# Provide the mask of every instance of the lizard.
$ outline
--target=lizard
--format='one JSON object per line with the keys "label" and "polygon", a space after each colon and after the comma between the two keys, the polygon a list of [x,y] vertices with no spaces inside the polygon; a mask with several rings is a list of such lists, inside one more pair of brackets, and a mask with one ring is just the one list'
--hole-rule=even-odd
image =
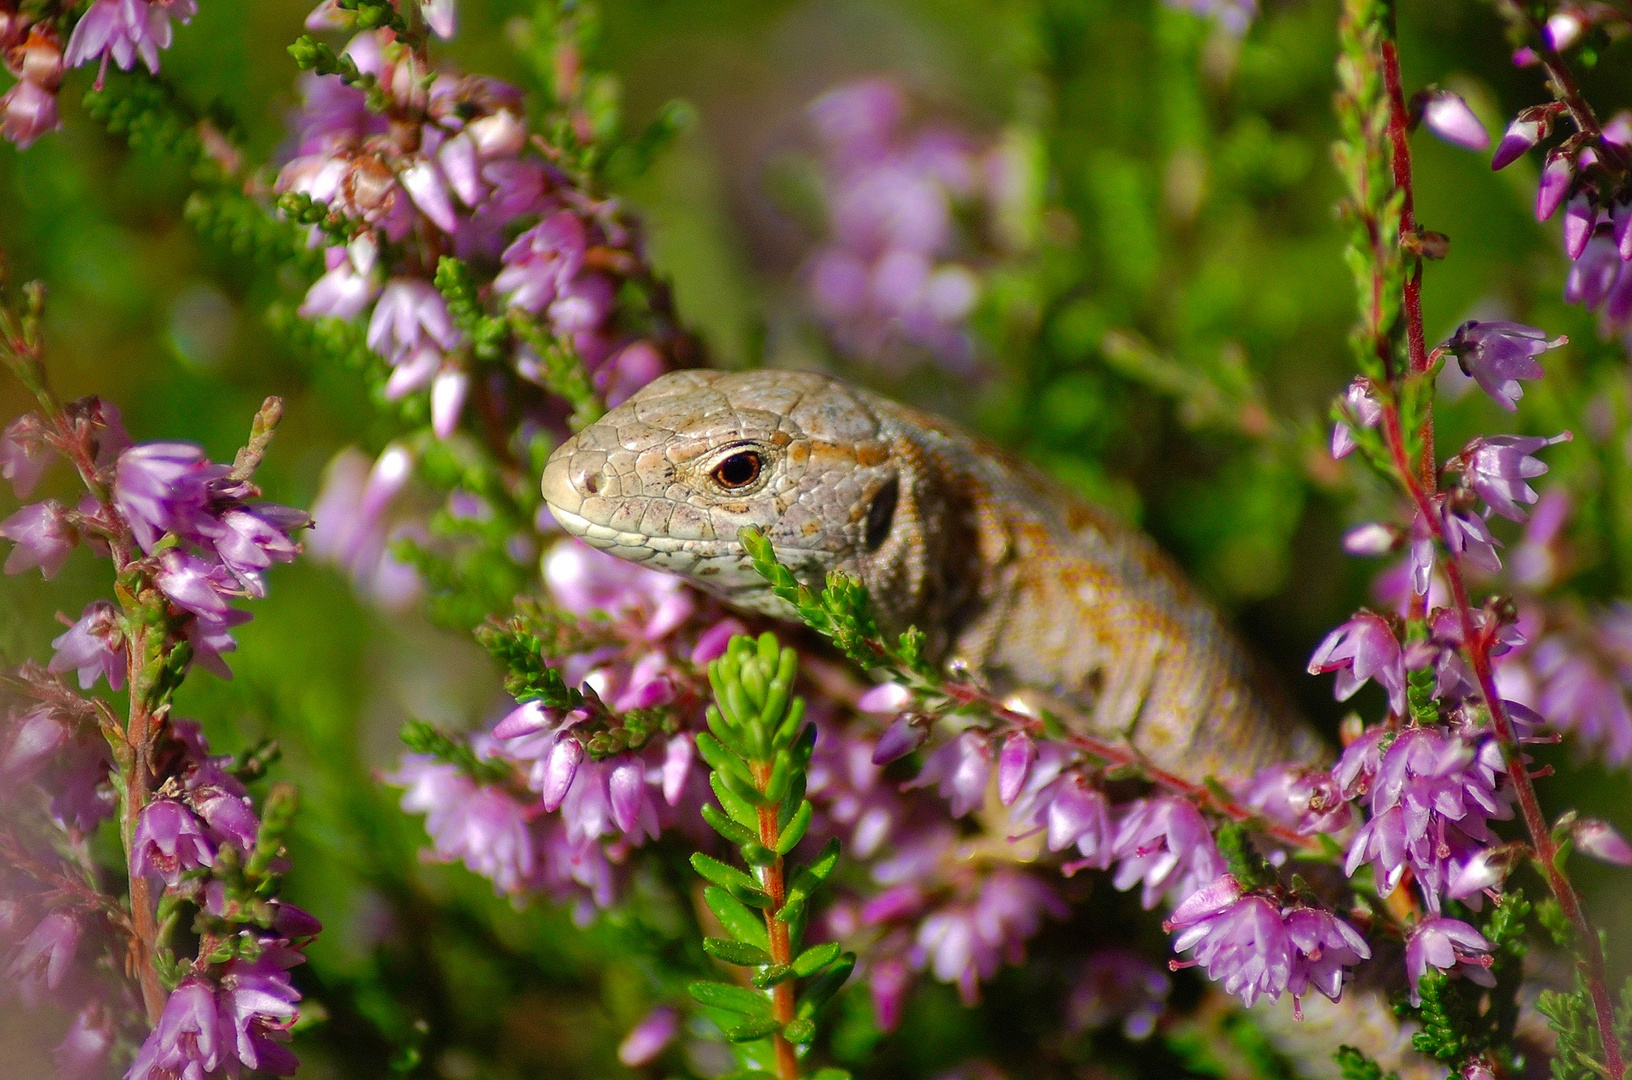
{"label": "lizard", "polygon": [[930,415],[817,373],[768,369],[732,373],[694,368],[663,375],[554,450],[542,474],[542,495],[564,530],[623,559],[679,575],[737,607],[785,618],[794,613],[756,572],[737,536],[744,525],[761,529],[781,562],[808,584],[819,586],[831,570],[851,573],[869,590],[880,627],[892,634],[914,625],[925,633],[925,655],[949,668],[970,674],[1035,716],[1044,707],[1084,734],[1124,740],[1155,766],[1189,778],[1239,782],[1266,764],[1319,757],[1320,741],[1270,686],[1224,620],[1148,537],[1084,502],[1038,470]]}
{"label": "lizard", "polygon": [[[754,568],[738,532],[749,525],[766,535],[778,560],[813,588],[835,569],[856,576],[868,590],[880,628],[892,634],[914,625],[925,633],[925,654],[959,677],[973,677],[1032,716],[1046,708],[1079,733],[1124,740],[1153,765],[1192,781],[1239,785],[1266,764],[1326,758],[1321,739],[1275,692],[1223,618],[1150,538],[1082,500],[1037,469],[939,419],[823,374],[779,369],[732,372],[690,368],[662,375],[553,450],[540,486],[550,512],[566,533],[633,563],[678,575],[735,607],[787,619],[797,616]],[[1439,1074],[1408,1048],[1409,1035],[1376,992],[1305,1001],[1302,1023],[1285,1002],[1253,1008],[1260,1030],[1309,1077],[1338,1076],[1330,1054],[1339,1042],[1352,1043],[1411,1080]]]}

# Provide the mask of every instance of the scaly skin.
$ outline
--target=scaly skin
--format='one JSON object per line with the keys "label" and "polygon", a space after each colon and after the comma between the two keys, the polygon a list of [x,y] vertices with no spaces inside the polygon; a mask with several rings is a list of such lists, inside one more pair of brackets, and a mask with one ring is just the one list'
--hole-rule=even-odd
{"label": "scaly skin", "polygon": [[[1148,539],[1080,501],[1039,473],[926,415],[815,373],[764,370],[742,373],[686,371],[665,375],[556,450],[545,469],[542,493],[566,530],[622,558],[675,573],[743,608],[784,616],[791,614],[755,573],[736,536],[745,524],[764,530],[782,563],[815,586],[833,569],[853,573],[868,587],[882,626],[894,632],[915,624],[929,636],[929,654],[1032,708],[1047,707],[1084,734],[1126,739],[1156,765],[1192,779],[1242,780],[1268,762],[1318,756],[1318,742],[1255,676],[1251,660],[1217,615]],[[714,475],[722,462],[747,452],[759,455],[758,476],[736,488]]]}
{"label": "scaly skin", "polygon": [[[820,374],[775,370],[734,373],[690,369],[662,376],[554,451],[543,474],[542,492],[559,524],[586,542],[633,562],[675,573],[740,607],[782,617],[793,615],[754,570],[737,536],[749,524],[765,532],[781,562],[813,587],[831,570],[847,570],[867,586],[883,629],[893,632],[915,625],[927,634],[929,654],[962,677],[971,674],[1022,707],[1047,707],[1083,734],[1125,738],[1155,764],[1188,779],[1239,782],[1269,762],[1320,758],[1319,740],[1255,677],[1251,660],[1215,612],[1147,538],[1085,504],[1031,468],[935,419]],[[1353,992],[1334,1005],[1315,995],[1304,1002],[1305,1020],[1295,1022],[1289,999],[1252,1010],[1259,1027],[1310,1078],[1338,1077],[1330,1054],[1340,1042],[1355,1045],[1409,1080],[1424,1080],[1444,1072],[1408,1050],[1408,1037],[1377,994]],[[759,457],[757,473],[746,482],[726,464],[748,452]]]}

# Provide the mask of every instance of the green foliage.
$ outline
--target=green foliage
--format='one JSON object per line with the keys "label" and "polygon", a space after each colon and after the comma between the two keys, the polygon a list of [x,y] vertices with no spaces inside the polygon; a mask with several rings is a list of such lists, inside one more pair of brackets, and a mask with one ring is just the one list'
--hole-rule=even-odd
{"label": "green foliage", "polygon": [[[810,864],[800,867],[784,862],[808,827],[812,805],[804,796],[804,776],[814,744],[815,726],[804,722],[804,701],[792,695],[799,655],[767,632],[758,639],[738,635],[708,668],[715,701],[707,710],[709,732],[697,736],[698,750],[708,764],[723,811],[705,805],[704,820],[737,849],[748,870],[738,869],[701,853],[692,855],[691,866],[710,884],[703,890],[704,903],[730,938],[704,938],[703,949],[718,961],[749,969],[754,990],[718,982],[693,982],[687,989],[692,999],[712,1013],[729,1041],[748,1044],[769,1037],[804,1046],[814,1040],[816,1012],[843,986],[857,959],[830,941],[801,949],[807,903],[815,890],[830,876],[838,863],[838,842],[832,839]],[[720,1017],[721,1012],[749,1018]]]}
{"label": "green foliage", "polygon": [[1400,1080],[1397,1072],[1391,1071],[1385,1074],[1378,1063],[1358,1049],[1347,1045],[1341,1045],[1334,1055],[1334,1059],[1340,1070],[1343,1080]]}
{"label": "green foliage", "polygon": [[476,358],[490,362],[501,359],[504,347],[509,338],[509,326],[503,318],[486,315],[480,305],[474,280],[467,265],[462,261],[451,256],[441,256],[433,282],[447,300],[450,313],[471,344],[472,351]]}
{"label": "green foliage", "polygon": [[[1605,1075],[1603,1043],[1592,1001],[1581,970],[1577,966],[1574,989],[1567,991],[1543,990],[1537,998],[1537,1008],[1547,1020],[1557,1039],[1551,1063],[1553,1080],[1600,1080]],[[1615,1027],[1624,1055],[1632,1050],[1632,978],[1622,987],[1620,1007],[1617,1011]]]}
{"label": "green foliage", "polygon": [[1523,976],[1523,959],[1527,951],[1526,937],[1533,908],[1521,889],[1513,888],[1490,911],[1481,930],[1493,946],[1491,971],[1497,984],[1488,990],[1470,981],[1430,967],[1418,984],[1422,1005],[1409,1011],[1422,1027],[1412,1038],[1413,1048],[1451,1066],[1460,1066],[1479,1054],[1508,1055],[1518,1014],[1518,993]]}

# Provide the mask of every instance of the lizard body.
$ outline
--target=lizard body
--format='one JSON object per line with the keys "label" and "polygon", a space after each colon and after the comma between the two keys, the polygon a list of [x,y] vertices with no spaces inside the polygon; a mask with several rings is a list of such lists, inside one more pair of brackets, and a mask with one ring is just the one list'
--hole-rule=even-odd
{"label": "lizard body", "polygon": [[663,376],[555,450],[543,474],[543,495],[564,529],[618,556],[680,575],[738,606],[785,617],[791,613],[756,574],[736,536],[743,525],[761,528],[786,567],[814,586],[831,570],[849,571],[867,586],[882,628],[893,633],[914,624],[926,632],[928,653],[948,667],[966,671],[1030,710],[1046,707],[1083,734],[1125,739],[1157,766],[1187,777],[1239,781],[1269,762],[1319,756],[1317,740],[1256,677],[1251,660],[1217,614],[1148,538],[1081,501],[1042,474],[939,420],[823,375],[777,369],[733,373],[692,369]]}

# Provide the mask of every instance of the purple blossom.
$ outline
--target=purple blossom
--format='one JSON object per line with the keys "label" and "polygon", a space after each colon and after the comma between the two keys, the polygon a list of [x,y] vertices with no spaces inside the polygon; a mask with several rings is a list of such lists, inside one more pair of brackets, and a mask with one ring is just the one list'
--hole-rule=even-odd
{"label": "purple blossom", "polygon": [[908,783],[909,788],[935,786],[938,794],[948,802],[951,817],[961,818],[983,802],[992,773],[992,751],[987,739],[981,732],[970,730],[961,733],[932,751],[926,758],[918,776]]}
{"label": "purple blossom", "polygon": [[172,1077],[202,1078],[224,1067],[236,1036],[221,1014],[212,988],[198,977],[188,977],[170,994],[158,1023],[144,1042],[124,1080],[167,1080]]}
{"label": "purple blossom", "polygon": [[197,12],[196,0],[96,0],[77,25],[67,45],[64,61],[68,67],[77,67],[100,58],[104,64],[111,58],[122,70],[130,70],[138,55],[151,73],[157,74],[159,66],[158,52],[170,46],[174,34],[169,20],[174,17],[186,25]]}
{"label": "purple blossom", "polygon": [[119,454],[113,487],[113,503],[144,551],[150,553],[164,533],[173,532],[185,539],[199,539],[213,531],[213,520],[206,510],[211,498],[211,484],[229,474],[228,467],[211,463],[201,448],[192,444],[159,442],[132,446]]}
{"label": "purple blossom", "polygon": [[1570,830],[1576,848],[1591,856],[1619,866],[1632,866],[1632,845],[1608,823],[1597,819],[1579,819]]}
{"label": "purple blossom", "polygon": [[435,287],[426,281],[410,278],[394,278],[384,288],[369,323],[367,341],[369,347],[395,365],[412,364],[415,354],[426,353],[438,356],[457,345],[462,337],[447,308],[446,301]]}
{"label": "purple blossom", "polygon": [[222,971],[218,998],[223,1027],[231,1032],[232,1046],[230,1052],[247,1068],[283,1076],[294,1075],[297,1065],[295,1057],[282,1043],[289,1038],[288,1032],[298,1015],[297,1003],[301,997],[291,984],[287,970],[305,960],[298,952],[282,947],[266,948],[253,962],[239,959],[229,962]]}
{"label": "purple blossom", "polygon": [[602,614],[630,623],[644,641],[658,641],[682,625],[695,609],[695,602],[679,578],[644,568],[638,568],[573,538],[556,543],[544,560],[544,578],[553,596],[566,609],[576,615]]}
{"label": "purple blossom", "polygon": [[632,1069],[646,1065],[656,1059],[679,1034],[680,1026],[679,1014],[672,1007],[660,1006],[649,1011],[619,1044],[617,1055],[621,1063]]}
{"label": "purple blossom", "polygon": [[1574,258],[1565,283],[1564,296],[1565,302],[1579,304],[1590,310],[1596,310],[1609,298],[1617,283],[1621,268],[1621,259],[1615,243],[1609,236],[1599,235],[1591,238]]}
{"label": "purple blossom", "polygon": [[1109,801],[1103,792],[1091,786],[1078,774],[1072,773],[1063,777],[1050,789],[1045,812],[1047,847],[1054,852],[1076,844],[1083,861],[1077,865],[1103,869],[1109,868],[1115,856],[1117,831],[1114,825]]}
{"label": "purple blossom", "polygon": [[12,142],[21,150],[26,149],[42,135],[58,130],[61,126],[57,95],[52,91],[27,78],[19,80],[0,97],[0,135]]}
{"label": "purple blossom", "polygon": [[1420,1006],[1419,984],[1429,967],[1460,973],[1480,985],[1495,986],[1495,980],[1489,969],[1491,961],[1489,953],[1494,946],[1468,923],[1448,918],[1430,918],[1418,924],[1412,931],[1406,946],[1406,964],[1411,986],[1411,1002]]}
{"label": "purple blossom", "polygon": [[47,581],[55,576],[71,553],[77,538],[74,530],[68,521],[66,509],[53,499],[23,507],[0,523],[0,536],[13,541],[14,546],[4,565],[4,573],[17,574],[38,567]]}
{"label": "purple blossom", "polygon": [[1119,862],[1113,877],[1113,885],[1123,892],[1142,881],[1142,904],[1147,909],[1153,908],[1162,897],[1188,897],[1223,874],[1225,867],[1204,817],[1188,800],[1173,795],[1135,801],[1119,825],[1113,851]]}
{"label": "purple blossom", "polygon": [[950,906],[931,913],[919,925],[912,953],[914,967],[930,970],[939,981],[955,984],[965,1004],[977,1002],[979,983],[992,977],[1005,959],[1014,965],[1022,962],[1025,941],[1036,933],[1045,914],[1064,919],[1070,910],[1053,891],[1033,876],[1014,870],[997,870],[983,880],[979,895],[972,903]]}
{"label": "purple blossom", "polygon": [[1178,932],[1172,945],[1176,953],[1194,949],[1192,962],[1203,967],[1209,979],[1222,983],[1225,992],[1239,997],[1249,1008],[1262,996],[1274,1001],[1288,988],[1292,967],[1292,945],[1276,906],[1260,895],[1244,895],[1237,881],[1227,873],[1180,904],[1162,926],[1170,932]]}
{"label": "purple blossom", "polygon": [[1516,410],[1516,403],[1524,394],[1518,380],[1540,378],[1544,373],[1535,357],[1546,351],[1566,344],[1568,339],[1562,335],[1548,340],[1544,331],[1513,322],[1468,320],[1461,325],[1444,347],[1455,355],[1464,373],[1470,376],[1499,404],[1510,411]]}
{"label": "purple blossom", "polygon": [[1553,634],[1538,643],[1532,654],[1532,665],[1541,688],[1536,705],[1539,712],[1560,729],[1573,733],[1587,746],[1596,748],[1611,766],[1620,766],[1632,761],[1632,714],[1620,685],[1588,656],[1570,647],[1562,637]]}
{"label": "purple blossom", "polygon": [[63,1039],[52,1053],[57,1070],[57,1080],[95,1080],[106,1075],[108,1059],[113,1048],[115,1035],[112,1018],[105,1006],[98,1002],[90,1002],[80,1009]]}
{"label": "purple blossom", "polygon": [[587,228],[577,215],[562,209],[519,236],[503,253],[504,267],[494,281],[495,290],[506,297],[509,304],[535,314],[541,313],[569,287],[582,269],[588,242]]}
{"label": "purple blossom", "polygon": [[1515,521],[1524,521],[1528,515],[1518,504],[1534,504],[1539,496],[1526,482],[1547,472],[1548,466],[1532,456],[1543,448],[1571,440],[1571,433],[1565,432],[1552,438],[1536,437],[1494,436],[1475,439],[1464,448],[1465,474],[1472,487],[1493,511]]}
{"label": "purple blossom", "polygon": [[1566,255],[1572,260],[1580,258],[1593,234],[1599,218],[1598,208],[1586,193],[1581,193],[1570,199],[1566,205],[1563,223],[1563,234]]}
{"label": "purple blossom", "polygon": [[1423,124],[1435,135],[1446,142],[1465,149],[1477,151],[1485,149],[1491,140],[1484,126],[1461,96],[1447,91],[1437,91],[1428,98],[1423,111]]}
{"label": "purple blossom", "polygon": [[[927,740],[930,734],[928,726],[919,715],[902,715],[893,721],[880,738],[873,751],[873,763],[879,765],[888,764],[918,750]],[[865,698],[895,684],[885,684],[863,696]]]}
{"label": "purple blossom", "polygon": [[868,977],[869,994],[874,1008],[875,1021],[880,1031],[891,1032],[898,1028],[905,1001],[912,979],[908,963],[901,958],[888,955],[869,964]]}
{"label": "purple blossom", "polygon": [[1555,151],[1548,158],[1544,166],[1538,186],[1535,214],[1538,221],[1544,221],[1550,218],[1564,201],[1574,180],[1575,168],[1569,157]]}
{"label": "purple blossom", "polygon": [[409,527],[393,520],[393,505],[412,476],[412,458],[404,447],[389,445],[372,465],[356,450],[343,450],[328,466],[321,489],[313,507],[313,529],[307,544],[313,553],[338,565],[350,575],[362,591],[389,608],[401,608],[419,593],[419,577],[412,567],[396,559],[389,550],[390,541]]}
{"label": "purple blossom", "polygon": [[82,930],[79,922],[65,911],[59,910],[46,915],[21,943],[5,973],[5,977],[13,986],[27,1008],[35,1009],[48,991],[54,991],[62,984],[77,951]]}
{"label": "purple blossom", "polygon": [[159,554],[159,567],[154,576],[154,583],[177,607],[208,619],[220,621],[229,613],[229,596],[237,595],[240,590],[223,565],[177,549],[169,549]]}
{"label": "purple blossom", "polygon": [[1538,143],[1543,135],[1544,127],[1540,120],[1526,119],[1521,116],[1510,123],[1498,145],[1491,162],[1491,168],[1496,171],[1504,168],[1521,157]]}
{"label": "purple blossom", "polygon": [[44,440],[39,419],[35,414],[29,413],[14,419],[0,434],[0,477],[10,482],[17,497],[21,499],[29,496],[49,464],[50,456]]}
{"label": "purple blossom", "polygon": [[1461,867],[1481,848],[1496,840],[1486,821],[1511,817],[1511,790],[1501,782],[1505,766],[1495,739],[1485,738],[1472,745],[1459,737],[1428,728],[1411,728],[1401,732],[1385,750],[1369,783],[1371,817],[1353,839],[1344,870],[1351,875],[1365,862],[1373,863],[1379,892],[1387,896],[1398,885],[1407,866],[1414,871],[1431,910],[1438,911],[1439,899]]}
{"label": "purple blossom", "polygon": [[308,290],[297,314],[306,319],[336,318],[348,321],[362,314],[377,297],[380,287],[368,273],[359,271],[343,249],[329,249],[338,256],[331,259],[332,265]]}
{"label": "purple blossom", "polygon": [[407,755],[389,782],[406,789],[400,805],[408,812],[426,814],[425,828],[431,839],[436,860],[445,862],[462,861],[471,871],[490,879],[500,894],[515,894],[532,884],[537,866],[537,853],[525,808],[503,790],[478,784],[455,766],[424,755]]}
{"label": "purple blossom", "polygon": [[1502,563],[1496,549],[1498,544],[1484,519],[1471,511],[1460,508],[1448,496],[1440,495],[1433,500],[1434,508],[1440,516],[1441,533],[1446,547],[1453,556],[1462,558],[1472,565],[1492,573],[1500,572]]}
{"label": "purple blossom", "polygon": [[300,552],[300,545],[290,538],[291,533],[310,524],[310,517],[305,512],[275,504],[257,504],[231,509],[219,516],[220,534],[213,538],[212,546],[224,566],[252,596],[264,596],[265,590],[260,574],[274,564],[291,562]]}
{"label": "purple blossom", "polygon": [[1371,381],[1363,377],[1359,377],[1351,382],[1339,404],[1339,409],[1346,419],[1334,425],[1330,449],[1331,457],[1340,460],[1352,452],[1356,445],[1353,428],[1371,429],[1376,427],[1383,415],[1383,407],[1374,395]]}
{"label": "purple blossom", "polygon": [[1143,1040],[1151,1035],[1165,1010],[1172,983],[1166,972],[1138,954],[1122,949],[1106,949],[1092,955],[1074,984],[1066,1005],[1067,1026],[1075,1033],[1102,1027],[1115,1020],[1121,1020],[1124,1035],[1131,1040]]}
{"label": "purple blossom", "polygon": [[69,725],[49,705],[41,705],[22,715],[0,761],[0,778],[7,780],[29,779],[38,773],[62,748],[69,740],[71,733]]}
{"label": "purple blossom", "polygon": [[1373,677],[1388,691],[1391,710],[1402,715],[1406,708],[1406,683],[1402,652],[1393,630],[1382,616],[1363,610],[1327,636],[1312,655],[1308,668],[1310,675],[1338,671],[1333,693],[1338,701],[1346,701]]}
{"label": "purple blossom", "polygon": [[1020,795],[1037,756],[1037,746],[1025,731],[1015,731],[1005,738],[999,756],[998,771],[1000,803],[1005,806],[1012,806]]}
{"label": "purple blossom", "polygon": [[131,876],[157,876],[168,886],[175,887],[186,872],[213,864],[215,852],[198,819],[185,805],[172,799],[160,798],[151,802],[141,811],[132,841]]}
{"label": "purple blossom", "polygon": [[1293,829],[1300,835],[1333,834],[1347,826],[1352,818],[1352,808],[1342,795],[1337,782],[1330,772],[1298,764],[1279,764],[1262,769],[1250,780],[1241,793],[1242,802],[1274,822]]}

